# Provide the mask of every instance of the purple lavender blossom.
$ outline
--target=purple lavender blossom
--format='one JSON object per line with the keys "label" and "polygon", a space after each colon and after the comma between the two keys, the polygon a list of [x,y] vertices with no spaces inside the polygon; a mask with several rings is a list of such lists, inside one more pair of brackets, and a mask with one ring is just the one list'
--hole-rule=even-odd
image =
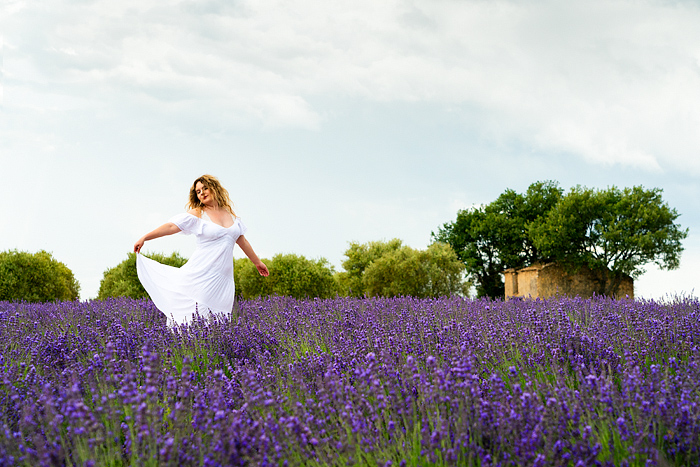
{"label": "purple lavender blossom", "polygon": [[276,297],[241,302],[234,316],[203,316],[188,325],[170,329],[150,301],[125,299],[39,304],[0,302],[0,465],[218,465],[504,465],[700,465],[700,361],[700,301],[686,297],[667,302],[575,298],[508,302],[451,298],[420,300],[414,298],[306,300]]}

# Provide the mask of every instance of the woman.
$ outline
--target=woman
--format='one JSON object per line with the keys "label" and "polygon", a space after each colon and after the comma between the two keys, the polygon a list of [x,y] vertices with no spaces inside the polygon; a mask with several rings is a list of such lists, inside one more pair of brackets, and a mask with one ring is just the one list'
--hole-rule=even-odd
{"label": "woman", "polygon": [[[240,219],[235,214],[227,191],[216,178],[210,175],[203,175],[195,180],[189,193],[188,212],[176,215],[165,224],[140,238],[134,245],[134,250],[137,254],[137,272],[139,279],[157,307],[168,316],[170,325],[188,322],[195,313],[216,312],[231,313],[233,305],[235,288],[233,274],[233,248],[237,243],[263,277],[269,275],[267,267],[258,257],[244,235],[247,229]],[[197,247],[188,262],[179,269],[156,262],[140,254],[141,249],[146,241],[179,232],[196,235]]]}

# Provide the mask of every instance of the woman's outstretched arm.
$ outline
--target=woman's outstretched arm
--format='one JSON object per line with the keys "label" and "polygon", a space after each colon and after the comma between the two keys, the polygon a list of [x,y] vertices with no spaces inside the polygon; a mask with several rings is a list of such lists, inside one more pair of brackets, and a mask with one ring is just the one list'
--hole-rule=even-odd
{"label": "woman's outstretched arm", "polygon": [[266,276],[270,275],[267,267],[258,257],[252,247],[245,237],[241,235],[236,242],[240,247],[246,255],[253,263],[256,267],[261,276]]}
{"label": "woman's outstretched arm", "polygon": [[166,223],[140,238],[134,245],[134,252],[139,253],[145,242],[146,241],[173,234],[180,232],[182,230],[173,223]]}

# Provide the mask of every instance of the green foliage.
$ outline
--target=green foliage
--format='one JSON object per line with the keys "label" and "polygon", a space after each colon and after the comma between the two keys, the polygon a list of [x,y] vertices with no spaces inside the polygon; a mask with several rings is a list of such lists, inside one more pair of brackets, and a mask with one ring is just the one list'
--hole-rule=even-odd
{"label": "green foliage", "polygon": [[31,302],[60,301],[78,300],[80,287],[72,272],[65,264],[54,259],[51,253],[42,250],[36,253],[20,252],[16,250],[0,252],[0,300],[15,301],[25,300]]}
{"label": "green foliage", "polygon": [[457,253],[460,259],[465,265],[468,277],[475,283],[478,297],[503,297],[505,290],[501,272],[508,268],[525,266],[541,259],[541,254],[529,235],[531,226],[538,223],[560,199],[562,191],[555,181],[532,183],[524,195],[509,189],[488,205],[460,211],[455,221],[443,225],[433,236],[435,240],[449,244]]}
{"label": "green foliage", "polygon": [[[116,266],[106,270],[100,285],[97,298],[101,300],[110,297],[123,297],[140,298],[149,297],[137,276],[136,261],[136,253],[130,252],[125,260],[120,263]],[[185,264],[188,261],[175,252],[168,256],[158,253],[143,255],[158,262],[178,268]]]}
{"label": "green foliage", "polygon": [[398,239],[393,239],[387,242],[379,241],[372,241],[367,243],[361,244],[357,242],[350,242],[349,247],[345,253],[346,259],[342,264],[345,271],[338,274],[336,278],[342,293],[347,296],[361,297],[366,294],[365,286],[363,279],[365,271],[370,264],[386,254],[397,251],[402,247],[402,242]]}
{"label": "green foliage", "polygon": [[346,271],[335,275],[340,294],[352,296],[394,296],[437,297],[457,294],[468,295],[469,284],[464,282],[463,277],[464,267],[452,248],[448,244],[435,243],[426,250],[417,250],[403,245],[400,239],[393,239],[387,242],[374,241],[363,244],[352,242],[345,254],[347,258],[342,264]]}
{"label": "green foliage", "polygon": [[372,297],[377,296],[389,297],[398,296],[412,296],[422,298],[448,296],[457,294],[468,295],[469,284],[465,283],[463,279],[464,266],[459,260],[453,249],[449,245],[441,243],[434,243],[425,250],[416,250],[405,245],[398,249],[389,251],[369,264],[366,268],[363,277],[364,289],[367,295]]}
{"label": "green foliage", "polygon": [[682,249],[680,241],[688,234],[673,222],[679,217],[677,212],[661,200],[661,189],[646,190],[642,187],[599,190],[577,187],[565,195],[555,181],[532,183],[525,194],[518,194],[508,189],[495,201],[487,205],[459,212],[455,221],[443,225],[432,238],[451,245],[465,265],[467,274],[476,284],[478,297],[501,297],[505,294],[502,273],[506,268],[519,268],[539,262],[556,261],[573,271],[584,265],[591,268],[599,277],[601,295],[614,295],[624,276],[636,277],[643,272],[642,265],[653,262],[663,268],[672,269],[678,267]]}
{"label": "green foliage", "polygon": [[643,265],[652,262],[665,269],[674,269],[678,267],[682,250],[681,241],[688,235],[688,230],[683,230],[674,222],[680,214],[663,202],[660,189],[646,190],[640,186],[622,189],[612,187],[605,190],[595,190],[578,186],[570,191],[547,215],[542,223],[531,226],[530,236],[543,255],[571,269],[587,266],[598,273],[600,280],[600,293],[606,295],[615,294],[622,278],[626,275],[636,278],[644,271]]}
{"label": "green foliage", "polygon": [[268,277],[261,277],[254,264],[247,259],[240,259],[234,260],[234,276],[236,288],[236,295],[241,298],[248,299],[264,296],[273,295],[290,296],[296,298],[330,298],[336,296],[338,291],[333,275],[333,269],[326,259],[310,260],[301,255],[289,254],[277,254],[270,260],[262,260],[268,267],[270,273]]}
{"label": "green foliage", "polygon": [[[253,297],[267,296],[272,294],[271,289],[265,277],[260,276],[254,264],[247,258],[234,259],[234,270],[235,296],[238,298],[249,299]],[[270,268],[271,264],[270,260],[262,258],[262,261]]]}

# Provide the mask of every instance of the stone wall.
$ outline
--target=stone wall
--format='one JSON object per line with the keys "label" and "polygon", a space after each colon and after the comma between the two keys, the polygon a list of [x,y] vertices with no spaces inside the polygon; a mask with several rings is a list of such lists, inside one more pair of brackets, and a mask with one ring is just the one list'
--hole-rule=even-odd
{"label": "stone wall", "polygon": [[[581,267],[577,273],[573,274],[568,273],[559,265],[554,263],[538,264],[517,270],[512,268],[504,271],[505,287],[505,295],[506,299],[513,297],[545,298],[557,295],[589,297],[600,293],[600,284],[599,277],[587,267]],[[633,289],[633,279],[628,276],[624,276],[615,298],[634,298]]]}

